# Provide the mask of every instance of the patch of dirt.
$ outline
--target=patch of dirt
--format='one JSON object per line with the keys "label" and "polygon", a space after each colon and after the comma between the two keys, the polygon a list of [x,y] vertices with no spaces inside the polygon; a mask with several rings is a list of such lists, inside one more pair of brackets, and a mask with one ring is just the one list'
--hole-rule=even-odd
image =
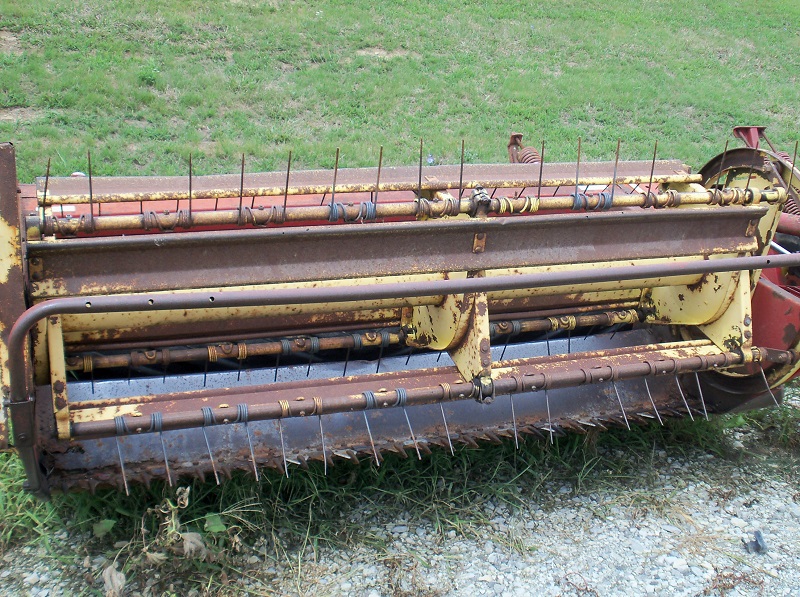
{"label": "patch of dirt", "polygon": [[370,47],[357,50],[355,53],[359,56],[367,56],[385,59],[390,59],[400,57],[412,57],[417,55],[407,50],[401,49],[390,51],[388,51],[380,47]]}
{"label": "patch of dirt", "polygon": [[31,121],[40,116],[41,112],[37,109],[25,107],[13,107],[11,108],[0,108],[0,121],[7,122]]}
{"label": "patch of dirt", "polygon": [[0,53],[11,54],[18,54],[22,53],[22,48],[16,35],[9,31],[4,30],[0,30]]}

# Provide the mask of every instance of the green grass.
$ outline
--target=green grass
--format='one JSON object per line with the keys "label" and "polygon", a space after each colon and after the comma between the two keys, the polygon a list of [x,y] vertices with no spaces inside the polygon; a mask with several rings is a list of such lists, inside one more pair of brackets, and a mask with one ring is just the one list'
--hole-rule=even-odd
{"label": "green grass", "polygon": [[56,175],[86,169],[86,150],[92,150],[96,174],[184,174],[191,151],[197,173],[236,171],[240,153],[246,154],[250,171],[282,168],[292,148],[297,167],[332,167],[335,148],[341,146],[342,166],[375,165],[380,144],[385,146],[386,163],[415,163],[419,136],[439,162],[456,162],[463,137],[469,161],[503,161],[509,131],[522,130],[532,144],[547,139],[549,159],[573,160],[580,135],[588,158],[611,158],[617,138],[623,138],[623,157],[647,159],[657,138],[661,156],[680,158],[697,168],[720,151],[734,124],[765,124],[775,141],[787,148],[798,134],[797,74],[800,70],[800,5],[793,1],[720,3],[612,0],[605,2],[406,2],[378,3],[253,1],[227,2],[136,2],[46,0],[35,3],[0,0],[0,28],[17,36],[16,52],[0,54],[0,110],[25,115],[21,120],[0,120],[0,137],[17,142],[22,182],[43,174],[49,157]]}
{"label": "green grass", "polygon": [[[509,132],[522,131],[531,145],[546,139],[548,160],[573,160],[579,135],[588,159],[612,159],[617,138],[623,139],[622,159],[648,159],[658,139],[660,157],[676,157],[697,168],[720,151],[736,124],[765,124],[772,139],[787,151],[798,136],[798,75],[800,68],[800,4],[792,0],[757,2],[606,1],[376,2],[185,1],[120,3],[107,0],[27,2],[0,0],[0,138],[16,143],[20,181],[43,175],[49,158],[54,176],[86,169],[86,151],[91,150],[95,175],[186,174],[191,152],[196,174],[236,171],[243,152],[249,171],[283,168],[291,148],[296,167],[332,167],[336,147],[340,147],[342,167],[375,165],[380,145],[385,147],[385,164],[416,164],[419,137],[438,162],[457,162],[462,138],[469,162],[503,162]],[[192,483],[188,506],[179,507],[161,485],[135,489],[131,498],[117,493],[59,496],[50,504],[36,503],[21,492],[21,470],[15,459],[0,457],[0,550],[30,540],[45,541],[53,528],[103,529],[115,521],[105,537],[92,539],[94,548],[111,550],[115,541],[132,540],[120,553],[129,572],[149,566],[145,553],[179,551],[181,533],[200,532],[215,558],[171,559],[167,564],[209,580],[230,569],[220,554],[236,553],[237,543],[265,534],[276,554],[300,545],[373,540],[356,514],[363,507],[388,517],[408,511],[440,528],[467,534],[484,532],[484,503],[496,502],[519,508],[530,499],[549,500],[542,484],[567,483],[579,491],[631,482],[647,474],[654,445],[673,454],[693,446],[732,457],[724,427],[740,425],[764,430],[775,453],[796,463],[797,411],[785,407],[778,412],[603,435],[587,444],[581,436],[561,440],[553,447],[534,443],[517,452],[509,445],[460,450],[454,459],[439,450],[421,462],[390,457],[382,468],[338,466],[325,478],[318,466],[285,478],[270,472],[258,484],[243,476],[223,485]]]}

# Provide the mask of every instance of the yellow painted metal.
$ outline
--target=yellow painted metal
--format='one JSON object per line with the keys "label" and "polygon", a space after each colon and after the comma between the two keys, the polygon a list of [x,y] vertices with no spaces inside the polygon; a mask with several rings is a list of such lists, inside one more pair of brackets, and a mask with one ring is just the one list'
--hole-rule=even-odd
{"label": "yellow painted metal", "polygon": [[467,326],[464,335],[459,344],[448,351],[459,372],[466,382],[477,377],[486,378],[491,375],[491,365],[489,311],[487,297],[483,292],[472,296],[470,301],[472,305],[469,314]]}
{"label": "yellow painted metal", "polygon": [[61,318],[56,315],[47,319],[47,341],[50,366],[50,382],[57,433],[59,439],[69,439],[70,435],[69,418],[69,406],[65,362],[64,346],[62,332]]}
{"label": "yellow painted metal", "polygon": [[[465,333],[473,306],[474,295],[447,295],[440,303],[433,305],[421,305],[403,310],[401,324],[407,331],[407,345],[419,348],[428,348],[434,350],[446,350],[458,344]],[[466,272],[457,272],[446,275],[447,279],[461,279],[466,278]]]}

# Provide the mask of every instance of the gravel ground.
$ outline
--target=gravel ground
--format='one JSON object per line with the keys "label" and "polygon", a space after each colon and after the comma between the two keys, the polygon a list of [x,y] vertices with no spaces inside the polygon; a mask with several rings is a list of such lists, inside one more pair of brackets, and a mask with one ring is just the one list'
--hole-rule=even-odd
{"label": "gravel ground", "polygon": [[[618,484],[594,483],[590,490],[576,490],[573,485],[546,484],[540,500],[512,513],[503,504],[483,503],[475,517],[489,522],[466,525],[466,532],[444,531],[406,515],[387,520],[366,510],[349,515],[364,527],[364,536],[349,547],[294,550],[278,561],[266,538],[238,557],[244,580],[229,584],[231,594],[350,595],[374,597],[393,595],[529,595],[533,589],[537,595],[800,595],[800,485],[796,473],[770,461],[769,456],[747,458],[743,465],[700,452],[690,456],[678,456],[657,449],[638,476]],[[52,548],[26,546],[7,552],[0,562],[0,583],[4,594],[49,596],[104,593],[103,570],[108,567],[108,550],[94,553],[86,547],[89,537],[60,532],[54,536]],[[123,594],[134,595],[162,594],[154,588],[164,581],[156,571],[150,577],[129,582]],[[202,589],[177,579],[165,586],[174,595],[201,595]],[[749,553],[743,541],[753,541],[755,531],[762,532],[767,551]],[[748,441],[747,434],[733,442]]]}

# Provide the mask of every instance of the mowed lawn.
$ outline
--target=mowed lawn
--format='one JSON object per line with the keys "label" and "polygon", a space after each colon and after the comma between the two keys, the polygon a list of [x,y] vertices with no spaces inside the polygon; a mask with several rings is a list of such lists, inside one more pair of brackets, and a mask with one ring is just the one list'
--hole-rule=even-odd
{"label": "mowed lawn", "polygon": [[291,148],[296,167],[332,167],[336,147],[341,147],[341,166],[375,165],[380,145],[385,146],[385,164],[416,163],[420,136],[437,163],[458,161],[461,139],[465,139],[467,161],[503,162],[508,133],[520,130],[534,146],[546,139],[549,160],[573,160],[580,135],[587,159],[611,158],[618,138],[622,139],[622,157],[647,159],[658,139],[660,156],[678,158],[697,168],[720,151],[734,124],[765,124],[772,138],[789,152],[799,131],[800,3],[794,1],[686,2],[678,0],[539,1],[322,2],[159,0],[120,3],[109,0],[0,0],[0,138],[17,144],[20,180],[27,182],[44,173],[49,157],[56,176],[86,169],[86,151],[91,150],[96,174],[185,174],[191,152],[196,174],[236,171],[243,152],[250,171],[283,168]]}

